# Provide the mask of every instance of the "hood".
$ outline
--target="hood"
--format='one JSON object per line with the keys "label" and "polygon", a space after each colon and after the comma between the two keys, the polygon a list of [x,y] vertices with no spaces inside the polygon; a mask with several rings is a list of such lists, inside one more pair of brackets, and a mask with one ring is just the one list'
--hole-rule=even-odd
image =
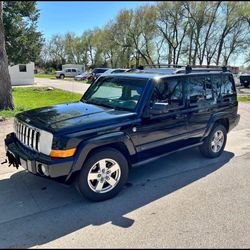
{"label": "hood", "polygon": [[119,122],[123,122],[131,120],[132,117],[136,117],[136,113],[134,113],[127,111],[115,110],[113,109],[85,103],[81,102],[77,102],[75,103],[62,104],[41,108],[35,109],[23,112],[17,115],[17,119],[21,120],[35,127],[46,130],[53,133],[58,132],[67,133],[70,129],[70,133],[94,128],[100,128],[109,125],[115,124]]}

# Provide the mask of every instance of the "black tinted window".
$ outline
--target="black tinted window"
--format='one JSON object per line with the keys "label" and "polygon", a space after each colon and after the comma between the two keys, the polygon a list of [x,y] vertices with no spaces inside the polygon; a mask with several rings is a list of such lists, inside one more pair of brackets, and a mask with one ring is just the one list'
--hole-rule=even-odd
{"label": "black tinted window", "polygon": [[188,89],[188,95],[190,102],[190,104],[195,104],[199,102],[210,101],[214,100],[214,95],[213,86],[212,82],[211,75],[207,75],[205,76],[193,76],[189,78]]}
{"label": "black tinted window", "polygon": [[111,73],[113,74],[114,73],[121,73],[125,71],[126,70],[115,70]]}
{"label": "black tinted window", "polygon": [[178,78],[168,78],[170,79],[165,79],[157,83],[156,83],[154,91],[152,98],[152,103],[158,102],[163,103],[168,103],[170,109],[173,108],[178,107],[183,105],[183,86],[182,81]]}
{"label": "black tinted window", "polygon": [[72,69],[72,72],[76,72],[76,69]]}
{"label": "black tinted window", "polygon": [[188,85],[188,95],[190,102],[190,104],[194,104],[199,102],[205,100],[205,77],[203,76],[196,76],[194,77],[190,77]]}
{"label": "black tinted window", "polygon": [[235,93],[235,92],[232,76],[226,75],[225,74],[222,78],[221,91],[220,91],[222,96],[224,97],[225,96],[229,96]]}
{"label": "black tinted window", "polygon": [[95,69],[94,68],[93,73],[103,73],[108,70],[106,69]]}

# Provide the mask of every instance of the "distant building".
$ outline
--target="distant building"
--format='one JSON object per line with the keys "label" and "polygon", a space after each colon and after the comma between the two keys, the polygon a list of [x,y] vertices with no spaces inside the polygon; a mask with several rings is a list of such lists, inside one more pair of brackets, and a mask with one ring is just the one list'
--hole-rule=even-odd
{"label": "distant building", "polygon": [[31,63],[25,64],[20,64],[8,67],[12,85],[33,85],[34,83],[34,64],[32,61]]}
{"label": "distant building", "polygon": [[80,72],[85,72],[85,65],[77,64],[64,64],[66,65],[62,65],[62,70],[64,70],[66,68],[75,68],[79,69]]}

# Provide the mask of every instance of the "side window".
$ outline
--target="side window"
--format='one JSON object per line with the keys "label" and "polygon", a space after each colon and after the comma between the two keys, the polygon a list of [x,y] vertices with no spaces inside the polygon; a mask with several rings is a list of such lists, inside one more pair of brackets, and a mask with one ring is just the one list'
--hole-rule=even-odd
{"label": "side window", "polygon": [[76,69],[72,69],[72,72],[76,72]]}
{"label": "side window", "polygon": [[221,93],[222,97],[226,97],[234,94],[235,92],[232,76],[226,75],[225,74],[222,78]]}
{"label": "side window", "polygon": [[156,83],[156,85],[151,99],[152,103],[158,102],[163,103],[168,103],[169,109],[174,109],[183,106],[183,84],[180,78],[168,78],[170,79],[165,79],[160,82]]}
{"label": "side window", "polygon": [[213,88],[212,83],[211,76],[206,76],[205,79],[205,99],[208,100],[213,100]]}
{"label": "side window", "polygon": [[220,92],[221,80],[221,75],[214,75],[213,78],[213,85],[212,83],[213,87],[213,89],[215,101],[215,104],[220,96]]}
{"label": "side window", "polygon": [[65,72],[67,72],[67,73],[72,71],[70,70],[72,69],[66,69]]}
{"label": "side window", "polygon": [[211,75],[206,75],[208,76],[192,76],[189,78],[188,89],[188,97],[191,105],[196,105],[197,103],[204,102],[213,102],[214,98],[214,94],[212,82]]}
{"label": "side window", "polygon": [[27,70],[26,65],[19,65],[19,71],[22,72],[27,72]]}
{"label": "side window", "polygon": [[188,97],[191,105],[194,105],[200,102],[205,100],[205,77],[203,76],[195,76],[189,78],[188,89]]}

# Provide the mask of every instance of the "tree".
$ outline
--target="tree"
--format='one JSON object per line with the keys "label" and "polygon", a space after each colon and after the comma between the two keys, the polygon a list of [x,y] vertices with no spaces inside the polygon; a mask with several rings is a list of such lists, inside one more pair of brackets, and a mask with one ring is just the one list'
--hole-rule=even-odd
{"label": "tree", "polygon": [[181,54],[183,43],[188,31],[188,23],[185,17],[184,12],[186,11],[184,7],[182,2],[161,2],[157,7],[157,26],[162,35],[165,39],[168,46],[168,63],[171,64],[171,63],[178,64]]}
{"label": "tree", "polygon": [[22,63],[26,63],[31,61],[35,62],[38,58],[43,44],[44,40],[41,32],[36,31],[37,27],[37,23],[39,16],[39,11],[36,6],[36,1],[3,1],[3,19],[5,31],[6,47],[9,63],[13,63],[15,64]]}
{"label": "tree", "polygon": [[8,60],[6,52],[5,43],[4,29],[3,18],[3,1],[0,1],[0,110],[7,109],[14,109],[14,105],[12,95],[12,91],[10,77],[8,70]]}

